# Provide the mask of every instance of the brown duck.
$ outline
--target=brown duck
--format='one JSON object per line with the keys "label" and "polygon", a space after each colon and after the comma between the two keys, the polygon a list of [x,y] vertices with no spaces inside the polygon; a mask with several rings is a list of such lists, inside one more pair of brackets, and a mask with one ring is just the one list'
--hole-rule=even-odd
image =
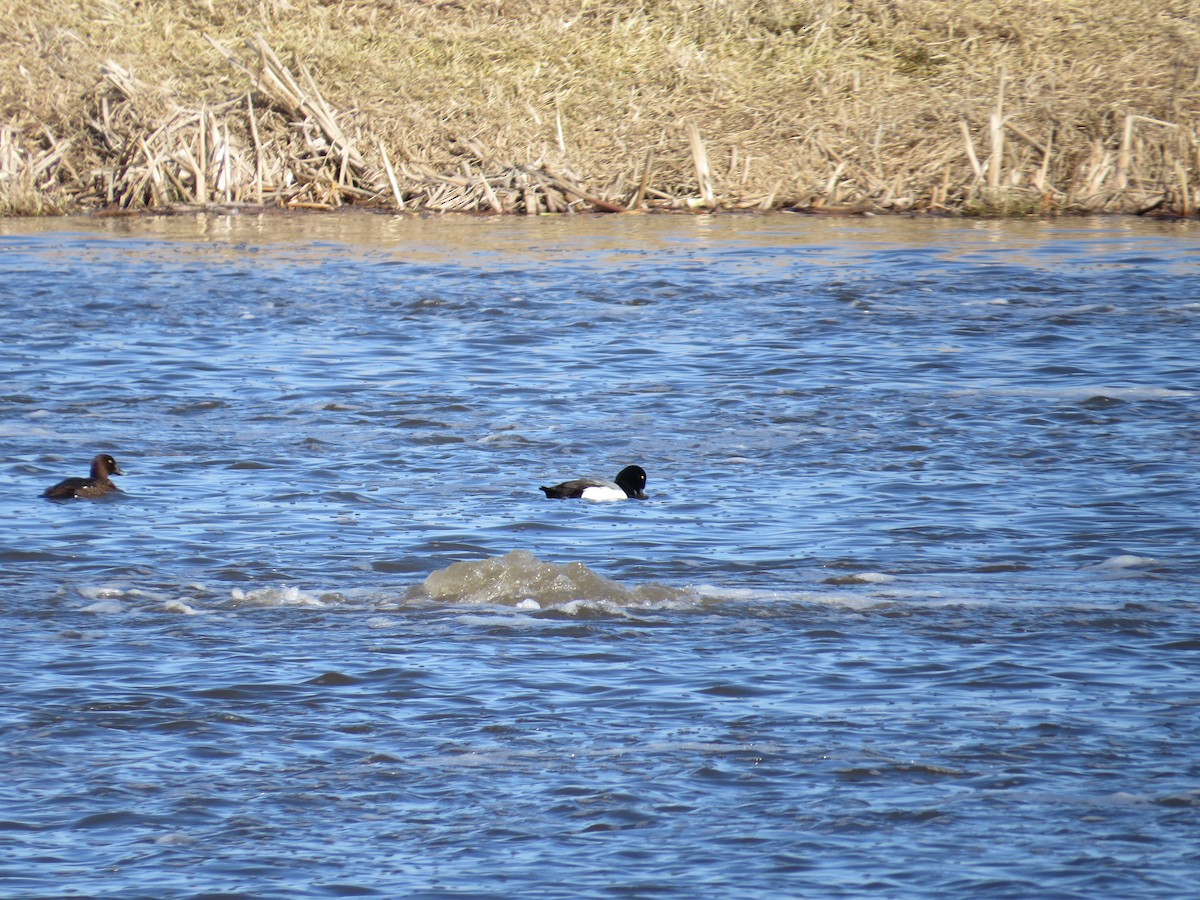
{"label": "brown duck", "polygon": [[49,499],[62,500],[77,498],[94,499],[122,490],[109,478],[111,474],[125,474],[115,459],[109,454],[98,454],[92,460],[90,477],[76,477],[68,478],[45,490],[41,496]]}

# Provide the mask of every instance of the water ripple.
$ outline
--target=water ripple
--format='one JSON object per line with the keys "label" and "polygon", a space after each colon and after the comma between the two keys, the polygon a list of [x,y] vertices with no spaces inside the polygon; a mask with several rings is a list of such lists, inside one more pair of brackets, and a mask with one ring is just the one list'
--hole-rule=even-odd
{"label": "water ripple", "polygon": [[[1200,694],[1193,674],[1200,624],[1194,342],[1200,279],[1192,226],[1105,219],[1041,223],[815,219],[783,216],[583,217],[525,221],[249,216],[0,223],[0,431],[9,525],[0,549],[5,777],[0,787],[4,896],[708,896],[1185,896],[1194,888]],[[546,501],[536,485],[589,473],[609,477],[631,461],[649,469],[647,501],[601,504]],[[118,456],[124,493],[98,503],[46,504],[39,491],[85,469],[96,451]]]}

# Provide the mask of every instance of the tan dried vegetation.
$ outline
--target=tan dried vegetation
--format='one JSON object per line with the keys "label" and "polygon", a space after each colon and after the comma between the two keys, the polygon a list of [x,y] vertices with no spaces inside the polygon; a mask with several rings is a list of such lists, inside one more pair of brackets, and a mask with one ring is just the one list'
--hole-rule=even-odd
{"label": "tan dried vegetation", "polygon": [[331,208],[346,205],[421,211],[541,212],[662,208],[862,209],[1009,214],[1091,211],[1194,213],[1200,189],[1200,3],[1193,0],[719,0],[204,0],[42,0],[0,5],[0,214],[50,214],[90,209],[266,206]]}

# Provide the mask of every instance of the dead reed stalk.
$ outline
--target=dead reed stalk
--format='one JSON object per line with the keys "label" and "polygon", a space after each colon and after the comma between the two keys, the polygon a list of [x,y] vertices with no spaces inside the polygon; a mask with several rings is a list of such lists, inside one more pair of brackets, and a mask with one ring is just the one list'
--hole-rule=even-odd
{"label": "dead reed stalk", "polygon": [[702,205],[709,208],[717,207],[717,202],[707,150],[701,136],[698,126],[693,122],[689,121],[686,127]]}

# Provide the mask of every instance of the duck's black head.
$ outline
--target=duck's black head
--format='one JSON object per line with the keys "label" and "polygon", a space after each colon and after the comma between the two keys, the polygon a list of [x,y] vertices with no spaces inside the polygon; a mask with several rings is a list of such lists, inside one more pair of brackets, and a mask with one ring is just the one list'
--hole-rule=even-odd
{"label": "duck's black head", "polygon": [[644,489],[647,482],[647,476],[645,470],[637,465],[630,465],[621,470],[614,480],[619,487],[632,499],[647,499]]}

